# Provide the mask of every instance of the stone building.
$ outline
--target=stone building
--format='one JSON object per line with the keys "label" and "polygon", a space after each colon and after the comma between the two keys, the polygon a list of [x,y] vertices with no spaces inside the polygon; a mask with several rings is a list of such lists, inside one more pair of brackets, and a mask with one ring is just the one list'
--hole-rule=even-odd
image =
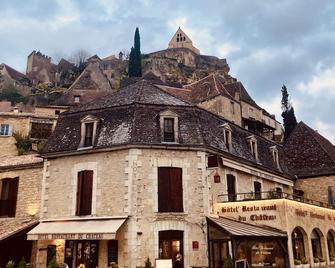
{"label": "stone building", "polygon": [[288,138],[284,145],[287,164],[291,174],[295,174],[297,179],[296,184],[296,194],[306,198],[321,201],[335,207],[334,191],[335,189],[335,147],[331,142],[321,135],[315,130],[311,128],[301,121]]}
{"label": "stone building", "polygon": [[0,91],[4,90],[5,89],[15,89],[19,91],[22,95],[28,95],[30,92],[31,80],[25,75],[21,73],[9,66],[3,63],[4,64],[0,64]]}
{"label": "stone building", "polygon": [[27,232],[38,224],[40,204],[40,199],[43,165],[43,159],[35,155],[15,156],[0,157],[0,267],[5,267],[8,261],[13,260],[17,265],[23,256],[28,263],[36,259],[31,257],[32,252],[34,252],[32,242],[27,240]]}
{"label": "stone building", "polygon": [[34,142],[42,140],[46,140],[51,134],[56,124],[57,119],[57,115],[51,115],[44,113],[22,112],[15,108],[14,111],[6,112],[0,112],[0,143],[1,145],[0,156],[14,156],[19,154],[16,144],[15,134],[18,134],[23,137],[28,137]]}
{"label": "stone building", "polygon": [[283,134],[282,125],[276,120],[274,115],[270,115],[267,111],[259,106],[250,96],[242,84],[234,79],[227,79],[226,77],[212,73],[204,78],[190,84],[187,84],[180,88],[163,85],[159,86],[167,92],[219,115],[259,135],[261,135],[269,139],[281,141]]}
{"label": "stone building", "polygon": [[[283,151],[280,145],[255,134],[215,114],[176,98],[144,80],[142,80],[105,97],[74,108],[60,115],[58,124],[43,153],[45,170],[43,179],[40,224],[28,233],[28,239],[36,242],[36,267],[44,267],[54,254],[59,262],[65,262],[71,267],[76,267],[82,263],[89,267],[106,267],[113,262],[122,267],[141,267],[148,256],[152,261],[159,259],[171,259],[175,268],[179,260],[177,253],[181,254],[181,267],[200,267],[209,265],[207,218],[215,215],[215,204],[219,202],[219,193],[228,192],[228,200],[232,201],[238,191],[261,197],[263,191],[287,192],[293,193],[293,178],[287,173],[282,157]],[[40,250],[53,247],[54,251]]]}
{"label": "stone building", "polygon": [[40,83],[54,83],[56,80],[57,66],[51,62],[51,57],[47,56],[43,54],[39,51],[34,51],[29,54],[27,60],[27,64],[26,75],[27,75],[34,85],[36,85]]}
{"label": "stone building", "polygon": [[194,47],[193,44],[192,40],[184,33],[180,27],[178,29],[170,41],[168,45],[168,48],[187,48],[193,51],[194,53],[199,54],[200,54],[200,50]]}

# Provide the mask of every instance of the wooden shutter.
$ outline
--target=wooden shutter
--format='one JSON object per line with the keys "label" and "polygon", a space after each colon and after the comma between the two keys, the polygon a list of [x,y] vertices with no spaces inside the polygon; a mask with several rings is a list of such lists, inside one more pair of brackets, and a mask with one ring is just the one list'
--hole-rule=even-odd
{"label": "wooden shutter", "polygon": [[93,179],[93,171],[89,170],[85,170],[84,173],[82,187],[82,191],[81,210],[81,215],[90,215],[91,213],[92,203],[92,199]]}
{"label": "wooden shutter", "polygon": [[19,178],[14,178],[10,180],[9,186],[8,205],[8,217],[15,217],[16,210],[17,196],[18,192],[18,188]]}
{"label": "wooden shutter", "polygon": [[235,180],[235,176],[234,176],[230,174],[228,174],[227,177],[227,187],[228,197],[228,201],[236,201],[236,195]]}
{"label": "wooden shutter", "polygon": [[118,263],[118,240],[109,240],[108,243],[108,265],[109,267],[111,263]]}
{"label": "wooden shutter", "polygon": [[171,208],[171,212],[183,212],[183,198],[182,179],[182,169],[180,168],[170,168],[170,190]]}
{"label": "wooden shutter", "polygon": [[76,208],[76,216],[81,215],[81,208],[82,192],[83,176],[84,172],[82,171],[80,172],[78,172],[77,189],[77,193]]}
{"label": "wooden shutter", "polygon": [[170,178],[169,168],[167,167],[159,167],[158,170],[158,211],[161,212],[168,212],[170,207],[170,181],[169,176]]}

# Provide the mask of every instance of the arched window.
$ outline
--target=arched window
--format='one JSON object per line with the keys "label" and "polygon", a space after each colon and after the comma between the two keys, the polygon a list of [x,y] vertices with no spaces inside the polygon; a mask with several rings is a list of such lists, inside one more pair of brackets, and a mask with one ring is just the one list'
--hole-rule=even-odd
{"label": "arched window", "polygon": [[335,242],[334,235],[333,231],[329,230],[327,234],[327,240],[328,248],[329,258],[335,258]]}
{"label": "arched window", "polygon": [[318,233],[317,229],[313,229],[312,233],[311,234],[312,249],[313,253],[313,257],[316,258],[323,258],[321,244],[321,238],[319,232]]}
{"label": "arched window", "polygon": [[296,227],[293,231],[291,236],[292,238],[292,243],[294,259],[301,260],[306,257],[305,252],[304,243],[304,239],[302,231],[301,232],[300,228]]}

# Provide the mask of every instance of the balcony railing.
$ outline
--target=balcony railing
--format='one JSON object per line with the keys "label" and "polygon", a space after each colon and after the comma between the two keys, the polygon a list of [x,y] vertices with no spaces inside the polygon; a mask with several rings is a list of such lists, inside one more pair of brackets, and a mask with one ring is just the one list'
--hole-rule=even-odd
{"label": "balcony railing", "polygon": [[326,208],[335,209],[331,204],[325,202],[314,200],[297,195],[289,193],[273,191],[268,191],[264,192],[250,192],[246,193],[226,194],[222,194],[218,195],[218,203],[235,202],[241,201],[260,200],[283,199],[287,199],[308,204]]}

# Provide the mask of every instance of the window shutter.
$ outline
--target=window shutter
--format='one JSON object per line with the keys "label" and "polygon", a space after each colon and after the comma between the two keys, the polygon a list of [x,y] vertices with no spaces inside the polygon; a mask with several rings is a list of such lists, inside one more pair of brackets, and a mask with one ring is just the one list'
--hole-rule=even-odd
{"label": "window shutter", "polygon": [[18,186],[19,178],[14,178],[10,180],[9,188],[8,205],[8,216],[11,217],[15,217],[16,209],[17,198],[18,190]]}
{"label": "window shutter", "polygon": [[84,171],[83,181],[82,192],[82,199],[81,201],[82,205],[81,210],[81,215],[89,215],[91,214],[92,202],[92,198],[93,178],[93,171],[89,170],[85,170],[87,171]]}
{"label": "window shutter", "polygon": [[82,191],[83,178],[83,174],[84,172],[82,171],[80,172],[78,172],[77,190],[77,194],[76,211],[76,216],[81,215],[81,207]]}
{"label": "window shutter", "polygon": [[12,136],[13,126],[11,125],[9,125],[8,136]]}
{"label": "window shutter", "polygon": [[171,205],[171,211],[174,212],[183,212],[183,200],[182,181],[182,169],[180,168],[170,168],[170,185]]}
{"label": "window shutter", "polygon": [[109,267],[111,263],[118,263],[118,240],[109,240],[108,243],[108,265]]}
{"label": "window shutter", "polygon": [[170,189],[169,168],[165,167],[159,167],[158,170],[158,211],[161,212],[168,212],[170,207],[170,201],[169,203],[170,197]]}

